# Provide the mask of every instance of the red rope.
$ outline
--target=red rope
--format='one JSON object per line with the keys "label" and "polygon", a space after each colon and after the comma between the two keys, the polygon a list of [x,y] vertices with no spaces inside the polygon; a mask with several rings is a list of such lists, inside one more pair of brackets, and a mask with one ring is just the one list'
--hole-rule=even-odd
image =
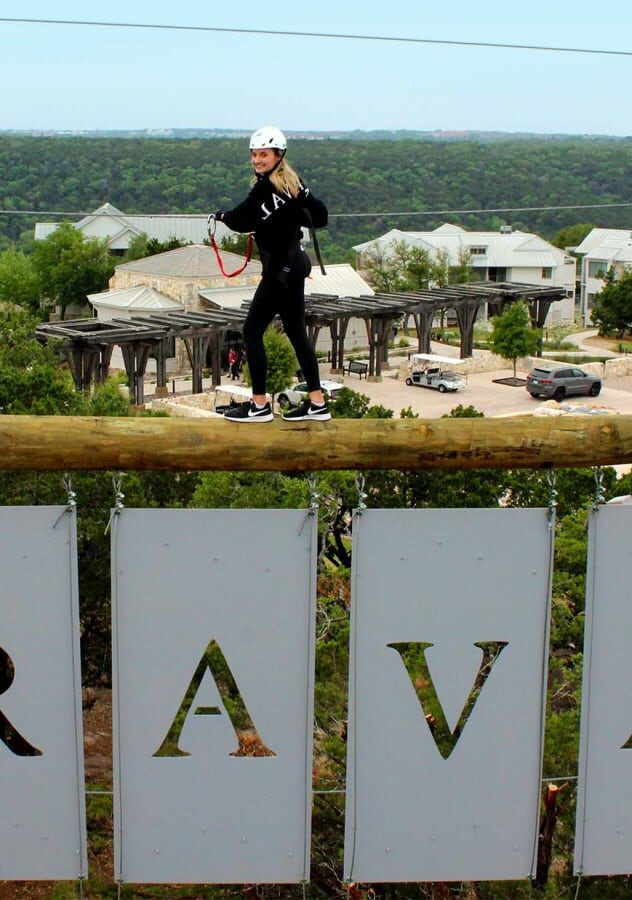
{"label": "red rope", "polygon": [[215,238],[214,234],[210,234],[210,239],[211,245],[215,253],[220,270],[224,277],[234,277],[243,272],[251,258],[253,245],[253,234],[249,235],[246,257],[244,264],[238,269],[232,272],[226,272],[224,268],[223,264]]}

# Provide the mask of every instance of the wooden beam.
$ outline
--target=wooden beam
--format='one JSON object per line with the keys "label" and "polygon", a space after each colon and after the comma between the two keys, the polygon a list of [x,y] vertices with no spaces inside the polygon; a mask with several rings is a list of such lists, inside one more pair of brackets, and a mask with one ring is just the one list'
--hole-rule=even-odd
{"label": "wooden beam", "polygon": [[483,418],[395,419],[335,419],[325,423],[286,423],[279,419],[265,425],[237,424],[219,419],[120,417],[14,416],[0,414],[0,470],[188,470],[309,471],[348,469],[450,469],[575,467],[632,463],[632,415]]}

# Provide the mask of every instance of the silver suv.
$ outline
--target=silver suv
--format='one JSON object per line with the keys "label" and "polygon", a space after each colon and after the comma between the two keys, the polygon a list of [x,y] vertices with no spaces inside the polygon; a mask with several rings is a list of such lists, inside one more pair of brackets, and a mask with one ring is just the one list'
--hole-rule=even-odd
{"label": "silver suv", "polygon": [[527,376],[526,390],[534,397],[552,398],[559,402],[568,397],[578,395],[589,395],[595,397],[599,395],[602,385],[601,379],[595,375],[587,373],[576,367],[555,367],[543,365],[532,370]]}

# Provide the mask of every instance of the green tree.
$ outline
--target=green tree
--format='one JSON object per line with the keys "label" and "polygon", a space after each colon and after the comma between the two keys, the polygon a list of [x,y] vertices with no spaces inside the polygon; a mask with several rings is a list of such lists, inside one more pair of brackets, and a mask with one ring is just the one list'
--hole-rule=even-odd
{"label": "green tree", "polygon": [[109,279],[114,270],[113,260],[109,253],[107,240],[85,239],[70,223],[62,223],[55,231],[44,240],[35,242],[32,255],[34,267],[38,275],[43,297],[51,304],[55,304],[61,307],[63,318],[67,306],[71,304],[86,305],[88,294],[107,289]]}
{"label": "green tree", "polygon": [[129,262],[179,248],[186,245],[176,237],[172,237],[166,241],[162,242],[154,238],[149,238],[147,234],[143,232],[132,239],[126,252],[123,257],[123,262]]}
{"label": "green tree", "polygon": [[626,270],[618,277],[612,268],[606,276],[604,288],[596,295],[591,315],[593,322],[599,327],[600,333],[605,334],[615,332],[618,337],[623,337],[632,327],[632,270]]}
{"label": "green tree", "polygon": [[457,264],[449,270],[449,284],[461,284],[473,281],[475,278],[475,271],[471,263],[471,251],[467,248],[461,248],[458,253]]}
{"label": "green tree", "polygon": [[[263,341],[267,360],[267,371],[266,386],[273,399],[275,395],[290,385],[298,369],[298,363],[292,345],[284,333],[271,326],[265,332]],[[249,368],[246,364],[244,368],[244,376],[247,383],[252,384]]]}
{"label": "green tree", "polygon": [[37,319],[21,307],[6,305],[0,309],[0,414],[79,414],[82,410],[82,396],[76,393],[70,373],[59,366],[59,360],[50,346],[40,344],[34,336]]}
{"label": "green tree", "polygon": [[512,361],[513,365],[513,377],[516,378],[516,367],[518,358],[535,353],[539,343],[539,332],[531,327],[530,318],[528,308],[524,300],[509,305],[503,314],[492,319],[492,331],[489,338],[489,343],[493,351],[504,359]]}
{"label": "green tree", "polygon": [[442,272],[442,267],[440,263],[438,270],[427,250],[416,246],[411,246],[399,241],[394,247],[394,260],[403,281],[402,290],[421,290],[429,287],[430,282],[434,281],[437,271]]}
{"label": "green tree", "polygon": [[[230,234],[223,237],[220,243],[220,249],[246,257],[249,243],[249,234]],[[253,240],[251,254],[251,258],[255,259],[259,259],[260,255],[256,244]]]}
{"label": "green tree", "polygon": [[557,231],[550,240],[553,245],[562,249],[577,247],[592,230],[595,226],[588,223],[580,223],[573,225],[564,227]]}
{"label": "green tree", "polygon": [[299,508],[308,506],[309,490],[306,480],[277,473],[259,472],[205,472],[200,475],[198,483],[193,493],[191,506],[202,508]]}
{"label": "green tree", "polygon": [[40,293],[38,277],[31,259],[15,247],[11,247],[0,254],[0,302],[15,304],[33,311],[38,311]]}
{"label": "green tree", "polygon": [[368,281],[377,292],[382,293],[394,292],[402,289],[400,273],[392,258],[382,246],[378,245],[362,255],[362,271]]}
{"label": "green tree", "polygon": [[425,249],[400,240],[387,247],[378,245],[362,256],[362,269],[377,292],[415,291],[426,289],[432,284],[447,284],[449,269],[446,254],[440,254],[435,261]]}

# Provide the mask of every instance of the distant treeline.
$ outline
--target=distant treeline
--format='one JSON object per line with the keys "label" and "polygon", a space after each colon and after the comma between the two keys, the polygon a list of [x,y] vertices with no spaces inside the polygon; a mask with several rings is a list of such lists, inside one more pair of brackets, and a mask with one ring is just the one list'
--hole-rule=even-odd
{"label": "distant treeline", "polygon": [[[486,144],[476,141],[438,143],[415,140],[338,140],[334,141],[292,140],[288,156],[309,186],[326,201],[333,217],[321,240],[325,256],[330,262],[346,260],[352,245],[378,236],[391,228],[419,231],[430,230],[447,221],[475,230],[497,229],[505,223],[550,237],[559,229],[580,222],[590,222],[601,227],[632,228],[632,208],[554,209],[519,212],[472,214],[439,211],[514,207],[563,207],[632,201],[632,142],[623,140],[550,138],[539,140],[509,140]],[[246,139],[197,140],[0,136],[0,250],[13,243],[26,248],[33,235],[34,222],[55,219],[43,211],[86,212],[108,201],[126,213],[205,213],[236,204],[247,193],[250,176]],[[7,216],[6,210],[42,210],[38,215]],[[418,213],[436,211],[433,215],[393,215],[398,212]]]}

